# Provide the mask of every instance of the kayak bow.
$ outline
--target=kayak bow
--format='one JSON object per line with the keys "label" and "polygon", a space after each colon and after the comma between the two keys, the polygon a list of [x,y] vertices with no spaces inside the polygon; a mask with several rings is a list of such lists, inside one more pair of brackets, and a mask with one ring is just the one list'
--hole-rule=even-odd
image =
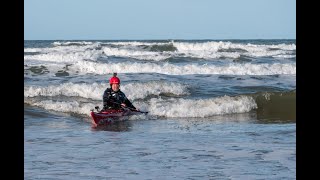
{"label": "kayak bow", "polygon": [[92,119],[91,121],[93,126],[95,127],[103,125],[107,125],[110,124],[115,121],[120,121],[132,114],[133,114],[131,110],[127,109],[117,109],[119,110],[114,109],[104,110],[106,111],[95,112],[91,111],[91,115]]}

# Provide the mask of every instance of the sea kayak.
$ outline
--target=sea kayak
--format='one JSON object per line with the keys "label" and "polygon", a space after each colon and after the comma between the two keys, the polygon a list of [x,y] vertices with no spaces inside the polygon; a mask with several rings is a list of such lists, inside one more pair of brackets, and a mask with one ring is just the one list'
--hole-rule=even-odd
{"label": "sea kayak", "polygon": [[106,110],[98,112],[91,111],[91,115],[92,119],[91,121],[94,128],[95,127],[103,125],[107,125],[113,123],[114,121],[118,121],[125,120],[129,116],[135,114],[134,112],[128,109],[108,109],[110,110]]}

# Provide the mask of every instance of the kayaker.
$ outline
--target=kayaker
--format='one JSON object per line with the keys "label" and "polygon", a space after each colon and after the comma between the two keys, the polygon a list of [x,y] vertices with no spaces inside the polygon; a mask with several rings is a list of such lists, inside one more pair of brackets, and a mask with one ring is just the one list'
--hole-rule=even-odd
{"label": "kayaker", "polygon": [[109,81],[110,87],[105,90],[103,96],[103,110],[110,109],[120,109],[121,107],[128,108],[132,110],[136,110],[139,111],[138,109],[133,106],[126,96],[120,89],[120,80],[117,76],[117,73],[115,73],[114,72],[113,77],[111,77]]}

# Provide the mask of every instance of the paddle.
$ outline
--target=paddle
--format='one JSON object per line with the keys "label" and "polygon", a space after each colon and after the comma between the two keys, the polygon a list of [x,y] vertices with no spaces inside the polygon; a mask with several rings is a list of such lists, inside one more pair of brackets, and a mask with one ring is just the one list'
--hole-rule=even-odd
{"label": "paddle", "polygon": [[132,108],[126,107],[121,106],[123,107],[121,108],[126,108],[132,111],[139,112],[139,113],[143,113],[147,114],[149,112],[139,111],[137,110]]}
{"label": "paddle", "polygon": [[[125,107],[118,103],[110,101],[112,103],[119,105],[123,108],[129,109],[129,110],[141,113],[147,114],[149,112],[139,111],[137,110],[129,107]],[[98,112],[99,110],[99,106],[96,106],[95,108]]]}
{"label": "paddle", "polygon": [[111,103],[113,103],[119,105],[123,108],[126,108],[132,111],[143,113],[147,114],[149,112],[139,111],[138,110],[128,107],[122,106],[121,104],[114,102],[111,101]]}

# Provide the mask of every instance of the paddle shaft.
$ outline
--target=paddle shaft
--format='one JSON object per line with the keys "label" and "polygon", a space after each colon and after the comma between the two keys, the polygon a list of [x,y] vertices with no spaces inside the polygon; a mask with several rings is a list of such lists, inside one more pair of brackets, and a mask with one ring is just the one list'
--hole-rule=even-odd
{"label": "paddle shaft", "polygon": [[132,111],[143,113],[147,114],[148,112],[139,111],[135,109],[129,107],[125,107],[118,103],[110,101],[110,102],[121,106],[122,108],[126,108]]}

